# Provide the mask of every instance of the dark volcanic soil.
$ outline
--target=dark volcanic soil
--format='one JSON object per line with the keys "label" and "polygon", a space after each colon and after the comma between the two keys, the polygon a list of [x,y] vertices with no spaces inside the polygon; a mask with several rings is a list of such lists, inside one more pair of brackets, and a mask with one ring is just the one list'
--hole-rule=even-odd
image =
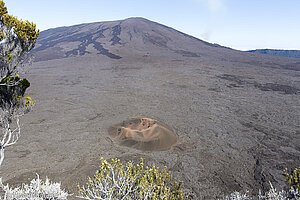
{"label": "dark volcanic soil", "polygon": [[[194,55],[187,47],[177,52],[175,46],[171,47],[162,54],[152,52],[151,48],[139,52],[128,47],[118,53],[116,49],[124,43],[124,34],[133,42],[136,32],[126,30],[119,32],[119,23],[115,23],[108,41],[114,44],[111,51],[108,46],[102,46],[108,51],[123,58],[114,59],[104,55],[93,54],[36,62],[26,76],[31,82],[30,94],[37,102],[35,108],[22,119],[23,133],[17,144],[6,150],[6,156],[0,172],[4,181],[15,185],[33,178],[39,173],[43,179],[48,176],[51,180],[61,182],[64,187],[71,192],[76,193],[76,185],[86,183],[87,177],[95,173],[101,156],[107,159],[118,157],[123,161],[132,160],[137,163],[142,156],[147,164],[156,163],[157,166],[168,166],[175,176],[184,182],[184,186],[198,199],[214,199],[235,191],[248,191],[255,194],[259,189],[267,190],[269,180],[279,189],[287,185],[281,171],[286,167],[290,168],[299,166],[300,156],[300,111],[299,106],[300,72],[296,60],[273,60],[269,57],[258,56],[217,47],[216,53],[212,56],[194,50]],[[107,132],[109,128],[133,116],[143,116],[160,121],[168,125],[178,137],[178,141],[170,150],[160,151],[144,151],[119,144],[119,141],[112,139]],[[158,42],[168,45],[169,39],[162,37]]]}

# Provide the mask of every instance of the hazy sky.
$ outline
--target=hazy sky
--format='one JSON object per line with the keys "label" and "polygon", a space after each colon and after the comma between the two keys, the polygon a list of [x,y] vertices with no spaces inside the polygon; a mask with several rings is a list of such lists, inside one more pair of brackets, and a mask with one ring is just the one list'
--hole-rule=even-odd
{"label": "hazy sky", "polygon": [[260,48],[293,49],[300,49],[300,0],[25,0],[4,0],[8,9],[9,13],[20,18],[35,22],[40,30],[62,26],[67,26],[81,23],[125,19],[131,17],[143,17],[163,24],[204,40],[237,49],[244,50]]}

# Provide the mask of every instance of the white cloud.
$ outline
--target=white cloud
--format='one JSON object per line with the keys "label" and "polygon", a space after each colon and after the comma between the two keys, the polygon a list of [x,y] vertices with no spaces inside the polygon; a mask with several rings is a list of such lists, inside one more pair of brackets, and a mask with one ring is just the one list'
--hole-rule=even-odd
{"label": "white cloud", "polygon": [[198,2],[202,4],[204,4],[209,8],[210,12],[214,13],[219,11],[225,9],[225,0],[195,0]]}

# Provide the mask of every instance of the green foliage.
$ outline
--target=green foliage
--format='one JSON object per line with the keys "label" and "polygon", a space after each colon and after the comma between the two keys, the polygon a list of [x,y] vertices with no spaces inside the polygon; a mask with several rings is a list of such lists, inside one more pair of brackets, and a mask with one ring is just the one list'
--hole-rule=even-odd
{"label": "green foliage", "polygon": [[16,110],[17,109],[23,105],[27,108],[33,106],[36,102],[32,100],[30,96],[29,95],[25,96],[24,97],[25,91],[30,85],[30,82],[26,79],[21,79],[18,74],[14,77],[8,76],[0,82],[0,98],[1,96],[0,107],[3,109],[5,109],[7,105],[13,106]]}
{"label": "green foliage", "polygon": [[171,173],[166,170],[166,167],[161,170],[153,165],[152,167],[144,167],[143,158],[139,164],[135,165],[128,161],[124,166],[118,159],[112,159],[110,163],[102,158],[100,168],[96,173],[94,177],[88,179],[87,188],[78,186],[79,192],[81,198],[94,199],[160,199],[169,200],[186,199],[186,197],[182,190],[182,183],[178,182],[172,177]]}
{"label": "green foliage", "polygon": [[[0,139],[0,165],[2,164],[4,157],[4,152],[5,148],[16,143],[21,133],[20,128],[19,118],[29,111],[31,107],[36,103],[32,101],[30,96],[25,94],[26,90],[30,85],[29,81],[21,78],[18,74],[19,70],[20,69],[30,62],[29,58],[27,53],[34,47],[39,33],[39,31],[34,23],[27,21],[22,21],[11,15],[9,15],[6,7],[4,1],[0,0]],[[14,130],[11,129],[12,126],[16,126]]]}
{"label": "green foliage", "polygon": [[[7,85],[15,85],[20,81],[20,77],[17,73],[16,76],[13,77],[9,76],[5,77],[7,78],[2,79],[2,81],[0,83],[3,84],[5,83]],[[27,79],[26,81],[28,82]]]}
{"label": "green foliage", "polygon": [[30,88],[30,83],[27,79],[23,78],[25,79],[21,79],[19,83],[21,88],[24,90],[26,90],[29,86]]}
{"label": "green foliage", "polygon": [[8,54],[8,62],[11,62],[13,59],[13,55],[12,54]]}
{"label": "green foliage", "polygon": [[284,174],[286,178],[288,183],[289,183],[289,185],[295,189],[297,188],[300,189],[300,167],[298,168],[296,168],[289,173],[288,172],[287,167],[284,171]]}
{"label": "green foliage", "polygon": [[39,30],[36,29],[36,25],[33,23],[26,20],[26,21],[19,20],[15,17],[11,15],[8,14],[4,1],[0,1],[0,19],[1,25],[0,40],[7,38],[7,34],[5,34],[5,30],[9,30],[13,31],[18,38],[22,44],[24,49],[28,50],[32,49],[34,45],[33,46],[30,44],[34,44],[39,34]]}
{"label": "green foliage", "polygon": [[9,15],[6,7],[4,1],[1,0],[0,3],[0,67],[1,71],[0,76],[0,81],[8,76],[15,76],[16,72],[18,66],[22,66],[22,64],[27,58],[26,54],[34,47],[39,34],[39,30],[37,29],[35,24],[26,20],[26,21],[21,20],[11,15]]}
{"label": "green foliage", "polygon": [[3,110],[9,110],[9,112],[3,112],[8,114],[10,118],[15,111],[23,106],[26,108],[32,106],[35,102],[31,101],[31,97],[29,100],[29,96],[25,97],[25,91],[30,85],[29,81],[23,77],[23,79],[17,74],[19,67],[22,67],[27,58],[26,54],[33,48],[36,42],[39,32],[34,23],[27,21],[20,20],[13,16],[9,15],[6,7],[4,1],[1,0],[0,3],[0,95],[1,99],[0,104],[0,108]]}

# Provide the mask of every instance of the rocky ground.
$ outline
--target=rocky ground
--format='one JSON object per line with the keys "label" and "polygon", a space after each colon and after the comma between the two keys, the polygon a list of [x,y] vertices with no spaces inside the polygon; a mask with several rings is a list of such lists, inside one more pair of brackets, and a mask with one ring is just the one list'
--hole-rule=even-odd
{"label": "rocky ground", "polygon": [[[250,190],[250,192],[257,193],[259,189],[267,189],[269,180],[278,188],[285,186],[282,170],[286,167],[296,167],[300,161],[299,114],[299,71],[242,66],[233,67],[202,64],[195,60],[185,61],[173,60],[169,61],[147,62],[147,59],[135,62],[92,58],[85,56],[78,58],[70,58],[34,63],[27,76],[31,83],[30,95],[36,99],[37,103],[33,111],[23,117],[22,136],[17,144],[7,150],[1,173],[5,181],[11,184],[18,184],[35,177],[35,173],[49,177],[53,180],[61,182],[68,191],[76,193],[76,184],[85,184],[87,176],[92,176],[98,166],[100,157],[107,159],[118,157],[123,161],[133,160],[137,162],[142,156],[149,165],[153,163],[160,166],[167,165],[174,175],[184,182],[185,187],[199,199],[213,199],[234,191]],[[133,116],[144,116],[159,120],[173,128],[178,137],[178,144],[168,151],[143,151],[120,145],[109,137],[107,128]]]}
{"label": "rocky ground", "polygon": [[[101,39],[108,38],[109,33],[100,37],[102,43],[96,42],[89,36],[85,41],[92,40],[99,48],[100,54],[85,53],[75,56],[77,51],[73,51],[69,44],[75,44],[73,40],[68,44],[68,56],[55,57],[51,59],[40,56],[40,61],[34,63],[25,75],[31,83],[29,94],[38,102],[33,110],[22,118],[22,135],[17,144],[7,149],[4,162],[0,170],[1,176],[5,182],[15,185],[27,182],[39,174],[43,179],[47,176],[54,181],[60,182],[70,192],[76,194],[77,185],[85,184],[88,176],[92,176],[98,167],[101,157],[108,159],[118,157],[124,162],[130,160],[137,162],[143,157],[147,165],[168,166],[173,175],[184,182],[184,187],[197,199],[215,199],[235,191],[249,191],[254,195],[260,190],[267,190],[270,182],[279,189],[287,186],[282,175],[284,167],[294,168],[300,165],[300,99],[300,76],[299,59],[284,59],[235,51],[198,41],[199,45],[194,44],[196,40],[182,33],[172,39],[156,35],[151,36],[143,33],[144,40],[138,40],[125,46],[122,42],[133,39],[139,31],[131,27],[131,32],[120,32],[127,29],[121,26],[112,29],[112,43],[120,43],[119,47],[113,45],[108,51],[99,47],[108,48]],[[121,145],[112,139],[108,133],[108,128],[137,115],[157,120],[170,127],[177,136],[178,141],[170,150],[160,151],[145,151]],[[169,43],[177,38],[185,37],[192,50],[179,50],[183,46]],[[53,51],[55,43],[45,43],[41,51],[47,56],[47,46]],[[83,52],[89,49],[89,45],[85,43],[76,49]],[[113,58],[109,55],[118,55],[122,58]],[[137,46],[138,41],[144,41],[143,45]],[[175,30],[166,29],[175,34],[179,34]],[[165,29],[160,27],[153,34]],[[47,34],[45,41],[52,39]],[[67,46],[64,39],[64,49]]]}

